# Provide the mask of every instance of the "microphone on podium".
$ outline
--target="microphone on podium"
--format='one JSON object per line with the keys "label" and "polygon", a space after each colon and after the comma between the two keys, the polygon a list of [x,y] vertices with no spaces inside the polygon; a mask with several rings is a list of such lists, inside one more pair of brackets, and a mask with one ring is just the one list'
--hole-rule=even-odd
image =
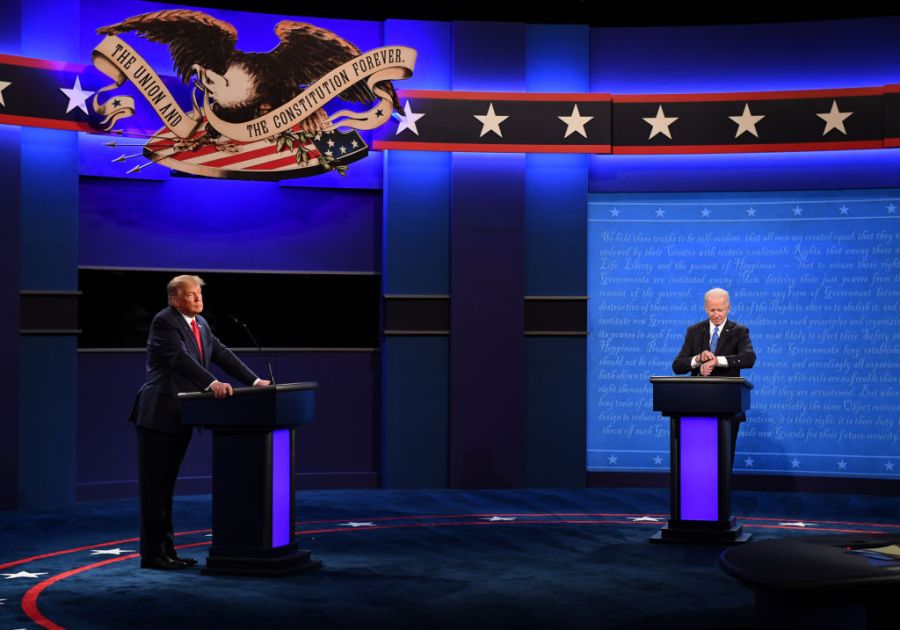
{"label": "microphone on podium", "polygon": [[268,359],[263,352],[262,348],[246,324],[233,315],[227,315],[228,319],[245,330],[250,339],[256,347],[261,356],[266,363],[270,379],[270,383],[273,387],[276,383],[273,371],[272,366]]}

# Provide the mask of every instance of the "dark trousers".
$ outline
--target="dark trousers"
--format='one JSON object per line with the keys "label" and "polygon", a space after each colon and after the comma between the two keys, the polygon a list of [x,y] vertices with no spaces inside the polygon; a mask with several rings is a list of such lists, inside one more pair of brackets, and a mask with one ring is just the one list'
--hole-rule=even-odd
{"label": "dark trousers", "polygon": [[143,557],[160,557],[165,554],[174,555],[174,533],[172,521],[173,492],[180,467],[191,438],[191,429],[186,427],[175,434],[171,434],[152,430],[137,426],[138,461],[141,511],[141,533],[140,552]]}

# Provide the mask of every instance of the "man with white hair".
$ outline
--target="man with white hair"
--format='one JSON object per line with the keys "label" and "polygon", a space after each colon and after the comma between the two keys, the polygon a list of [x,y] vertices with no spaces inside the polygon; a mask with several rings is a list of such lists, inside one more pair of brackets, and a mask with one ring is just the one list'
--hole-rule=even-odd
{"label": "man with white hair", "polygon": [[217,399],[233,395],[232,386],[217,379],[208,369],[214,362],[232,376],[248,385],[268,386],[270,381],[261,379],[214,335],[203,317],[202,279],[192,275],[180,275],[169,281],[167,288],[169,306],[158,313],[151,322],[147,348],[147,378],[137,396],[130,418],[135,423],[137,432],[139,480],[141,504],[141,567],[162,570],[183,569],[197,563],[192,558],[181,558],[175,550],[172,520],[172,499],[177,476],[191,437],[191,427],[182,424],[178,392],[211,391]]}

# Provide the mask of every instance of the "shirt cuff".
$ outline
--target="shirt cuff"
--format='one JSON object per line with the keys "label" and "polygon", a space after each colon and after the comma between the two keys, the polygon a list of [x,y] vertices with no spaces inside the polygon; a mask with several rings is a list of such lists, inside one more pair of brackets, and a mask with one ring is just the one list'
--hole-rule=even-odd
{"label": "shirt cuff", "polygon": [[723,367],[727,368],[728,366],[728,362],[726,357],[724,356],[717,356],[717,364],[719,367]]}

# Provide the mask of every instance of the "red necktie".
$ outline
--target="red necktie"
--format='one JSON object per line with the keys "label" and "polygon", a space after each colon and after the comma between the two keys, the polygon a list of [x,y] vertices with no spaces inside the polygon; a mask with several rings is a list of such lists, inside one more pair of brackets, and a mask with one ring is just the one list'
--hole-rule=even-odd
{"label": "red necktie", "polygon": [[203,363],[203,356],[202,343],[199,328],[197,324],[196,319],[191,320],[191,325],[193,332],[199,351],[200,362]]}

